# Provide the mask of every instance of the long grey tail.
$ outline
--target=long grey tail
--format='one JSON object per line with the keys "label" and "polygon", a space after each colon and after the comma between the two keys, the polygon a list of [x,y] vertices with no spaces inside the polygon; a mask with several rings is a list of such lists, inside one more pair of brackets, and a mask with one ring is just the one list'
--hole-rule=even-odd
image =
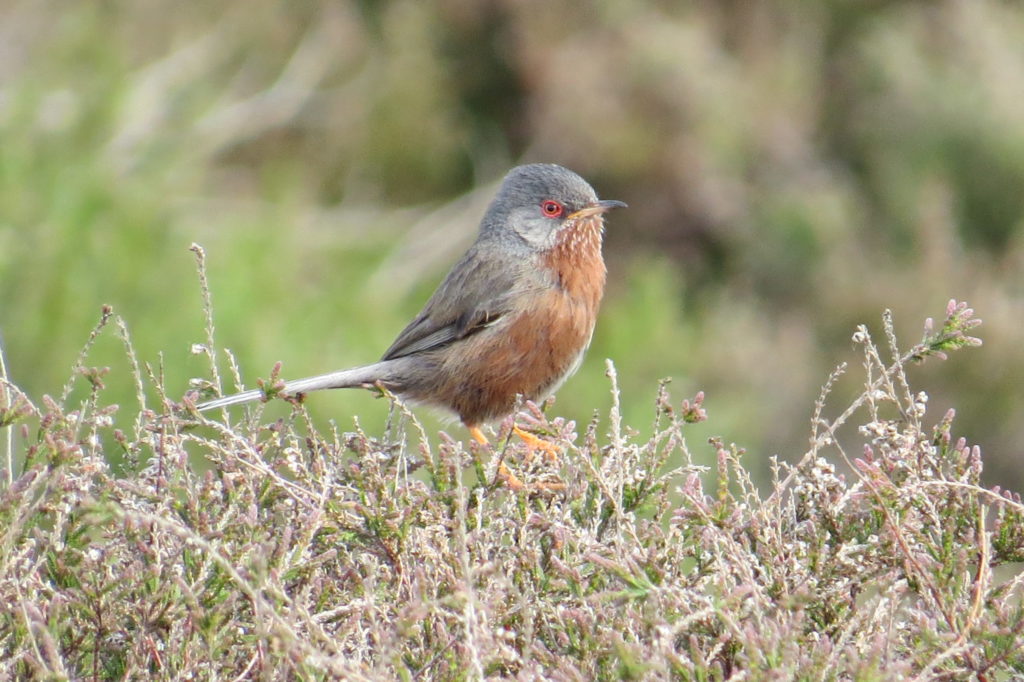
{"label": "long grey tail", "polygon": [[[390,361],[384,361],[374,364],[286,382],[281,394],[292,395],[326,389],[361,387],[387,378]],[[204,402],[196,406],[196,410],[203,411],[259,400],[264,394],[261,389],[254,389]]]}

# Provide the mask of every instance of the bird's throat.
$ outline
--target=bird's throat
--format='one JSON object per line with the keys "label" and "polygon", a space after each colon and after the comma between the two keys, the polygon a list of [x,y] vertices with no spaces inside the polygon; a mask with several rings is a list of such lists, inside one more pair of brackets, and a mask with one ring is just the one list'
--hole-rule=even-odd
{"label": "bird's throat", "polygon": [[606,270],[601,251],[602,244],[603,222],[599,216],[581,220],[567,226],[560,231],[555,245],[544,256],[545,264],[550,268],[560,287],[564,292],[579,303],[593,307],[595,311],[603,292],[606,274]]}

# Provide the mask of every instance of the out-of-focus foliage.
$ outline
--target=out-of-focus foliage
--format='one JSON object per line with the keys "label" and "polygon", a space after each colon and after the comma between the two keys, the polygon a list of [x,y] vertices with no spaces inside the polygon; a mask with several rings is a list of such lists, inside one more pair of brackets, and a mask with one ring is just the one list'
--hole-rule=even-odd
{"label": "out-of-focus foliage", "polygon": [[[497,178],[521,161],[555,161],[583,173],[605,197],[626,200],[632,208],[611,218],[606,250],[613,279],[588,361],[560,393],[557,411],[584,421],[604,390],[603,357],[616,359],[630,423],[641,423],[653,380],[672,375],[680,392],[704,389],[716,429],[758,453],[803,453],[810,402],[832,365],[851,358],[849,333],[884,306],[915,320],[951,298],[970,300],[985,316],[985,349],[914,377],[941,410],[956,386],[960,429],[985,449],[987,483],[1021,488],[1017,454],[1024,432],[1022,269],[1024,262],[1024,9],[1000,2],[603,2],[587,4],[527,2],[164,2],[146,0],[75,3],[27,0],[0,4],[0,324],[12,378],[35,395],[58,391],[103,302],[128,319],[143,360],[163,361],[171,378],[205,371],[187,349],[203,339],[188,245],[200,241],[208,254],[220,343],[235,349],[249,383],[280,359],[289,377],[375,360],[467,243]],[[358,392],[316,398],[315,413],[348,424],[351,413],[383,420],[386,410]],[[132,385],[115,341],[103,340],[93,360],[111,359],[106,382],[129,397]]]}

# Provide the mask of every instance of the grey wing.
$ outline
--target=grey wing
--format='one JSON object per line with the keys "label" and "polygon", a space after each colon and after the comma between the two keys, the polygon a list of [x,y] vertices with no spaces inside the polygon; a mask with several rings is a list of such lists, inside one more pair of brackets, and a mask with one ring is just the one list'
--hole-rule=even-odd
{"label": "grey wing", "polygon": [[477,332],[501,318],[510,308],[514,282],[512,270],[501,263],[482,257],[475,245],[451,271],[416,318],[404,329],[383,356],[381,360],[390,360],[442,347]]}

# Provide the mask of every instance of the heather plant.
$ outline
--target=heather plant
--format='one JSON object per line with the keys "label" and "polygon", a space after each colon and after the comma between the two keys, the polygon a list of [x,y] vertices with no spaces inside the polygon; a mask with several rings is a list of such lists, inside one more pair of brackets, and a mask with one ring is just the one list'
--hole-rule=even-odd
{"label": "heather plant", "polygon": [[[926,323],[923,340],[903,351],[886,313],[881,346],[864,325],[852,337],[862,356],[861,392],[840,410],[828,402],[846,367],[830,375],[813,410],[808,451],[771,458],[772,480],[763,489],[754,484],[747,463],[761,457],[719,438],[691,444],[687,431],[714,413],[712,397],[674,398],[666,381],[657,388],[647,425],[623,424],[616,367],[606,363],[612,409],[581,426],[557,416],[554,406],[524,404],[517,423],[563,447],[559,460],[530,455],[511,435],[511,419],[497,427],[490,451],[456,433],[428,434],[411,410],[387,394],[391,417],[380,432],[364,431],[357,419],[319,424],[298,400],[282,418],[268,418],[265,405],[208,415],[194,411],[195,395],[170,396],[162,367],[138,361],[126,323],[106,307],[61,396],[33,399],[3,376],[0,409],[7,468],[0,497],[0,675],[5,679],[583,679],[778,680],[1001,679],[1024,673],[1020,561],[1024,560],[1024,510],[1019,495],[980,486],[981,452],[954,434],[954,414],[929,415],[927,395],[910,387],[906,368],[976,344],[973,310],[951,301],[940,324]],[[140,416],[129,424],[105,398],[106,370],[88,365],[92,344],[112,329],[123,344],[135,382]],[[195,388],[223,387],[205,278],[207,338],[193,350],[211,361],[211,370]],[[527,484],[522,492],[504,487],[495,473],[502,462]],[[126,471],[116,475],[110,463],[116,454]],[[232,382],[241,383],[240,370],[231,360]]]}

